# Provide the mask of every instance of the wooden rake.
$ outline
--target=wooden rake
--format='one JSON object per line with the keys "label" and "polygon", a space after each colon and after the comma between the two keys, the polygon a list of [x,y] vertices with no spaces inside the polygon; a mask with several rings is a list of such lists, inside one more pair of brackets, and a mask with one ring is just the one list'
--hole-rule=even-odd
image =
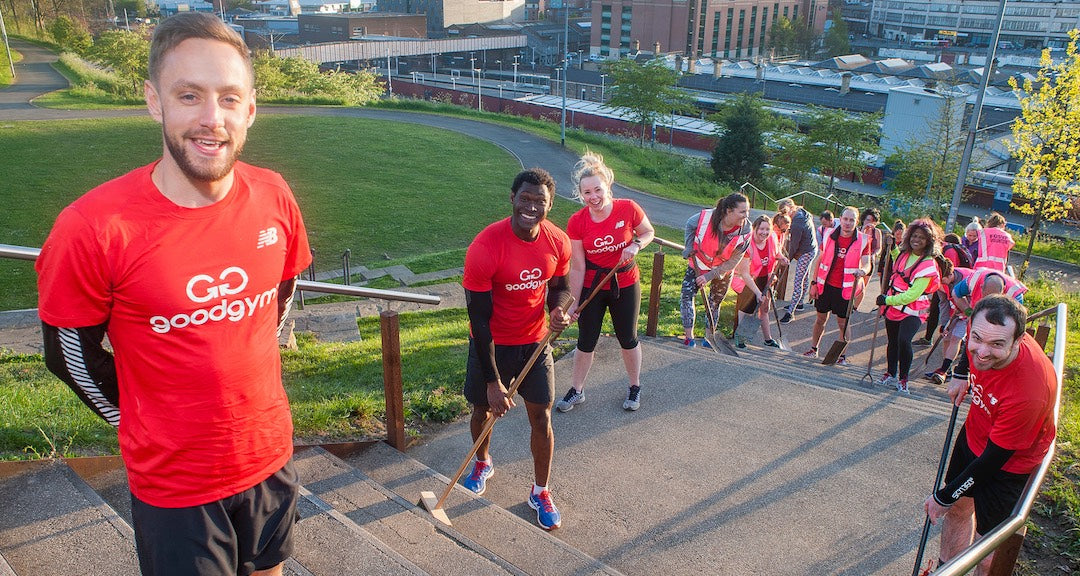
{"label": "wooden rake", "polygon": [[847,334],[851,324],[856,295],[853,290],[852,295],[847,308],[847,317],[845,321],[844,329],[838,339],[833,343],[820,364],[827,365],[832,365],[836,364],[840,357],[845,352],[848,342]]}
{"label": "wooden rake", "polygon": [[[445,502],[460,479],[481,445],[491,433],[494,425],[498,418],[493,414],[489,414],[480,433],[455,474],[451,479],[443,493],[437,499],[433,491],[422,491],[419,504],[430,513],[438,521],[448,526],[453,526],[443,507]],[[547,346],[561,334],[562,330],[549,330],[545,338],[541,341],[519,373],[513,379],[506,393],[506,398],[512,398],[525,378]],[[619,266],[616,266],[607,273],[600,283],[595,286],[589,295],[578,308],[579,311],[589,304],[604,286],[608,284]],[[574,299],[572,295],[563,306],[567,310],[572,304]]]}

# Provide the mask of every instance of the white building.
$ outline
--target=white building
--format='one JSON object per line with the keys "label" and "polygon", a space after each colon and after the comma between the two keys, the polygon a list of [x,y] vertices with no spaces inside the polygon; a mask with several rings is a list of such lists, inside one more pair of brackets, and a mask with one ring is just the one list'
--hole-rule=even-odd
{"label": "white building", "polygon": [[[871,0],[868,31],[872,36],[909,41],[945,40],[964,45],[988,45],[997,20],[999,1],[992,0]],[[999,40],[1005,47],[1022,48],[1064,47],[1068,41],[1068,30],[1080,27],[1080,0],[1020,0],[1007,3]]]}
{"label": "white building", "polygon": [[891,89],[888,95],[882,127],[881,156],[886,158],[899,148],[905,147],[911,142],[934,132],[933,127],[943,120],[945,114],[952,114],[954,126],[960,128],[965,110],[966,95],[959,92],[951,93],[923,87],[905,86]]}

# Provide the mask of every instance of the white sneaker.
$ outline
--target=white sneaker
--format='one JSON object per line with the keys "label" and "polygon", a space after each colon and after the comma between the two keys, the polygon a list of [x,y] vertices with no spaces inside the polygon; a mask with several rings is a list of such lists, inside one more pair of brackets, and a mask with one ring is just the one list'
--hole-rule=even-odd
{"label": "white sneaker", "polygon": [[567,412],[573,409],[574,406],[584,402],[584,397],[583,392],[576,391],[572,386],[564,397],[556,403],[556,409],[560,412]]}

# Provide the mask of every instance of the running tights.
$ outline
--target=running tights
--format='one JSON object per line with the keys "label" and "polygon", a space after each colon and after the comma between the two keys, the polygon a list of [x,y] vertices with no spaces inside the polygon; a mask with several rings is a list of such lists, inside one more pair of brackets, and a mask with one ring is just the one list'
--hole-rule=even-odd
{"label": "running tights", "polygon": [[886,333],[888,337],[887,358],[887,373],[895,376],[901,380],[907,381],[913,358],[913,350],[912,341],[922,324],[921,320],[914,316],[906,316],[903,320],[897,321],[885,318]]}
{"label": "running tights", "polygon": [[794,315],[796,306],[801,303],[807,291],[809,284],[809,266],[815,256],[815,252],[810,252],[799,257],[796,261],[795,270],[795,275],[792,296],[787,310]]}
{"label": "running tights", "polygon": [[[605,312],[610,312],[613,328],[622,349],[630,350],[638,347],[637,332],[641,298],[641,283],[636,281],[633,285],[620,287],[618,298],[614,298],[610,289],[601,289],[596,296],[584,309],[579,311],[578,325],[579,329],[577,348],[583,352],[593,352],[600,336]],[[588,288],[583,288],[579,301],[584,301],[592,290]]]}
{"label": "running tights", "polygon": [[[696,283],[697,274],[693,268],[688,267],[681,287],[680,308],[681,321],[684,329],[692,329],[695,324],[695,305],[698,289]],[[730,272],[725,277],[709,282],[709,299],[711,303],[713,314],[718,314],[720,306],[728,290],[732,276]]]}

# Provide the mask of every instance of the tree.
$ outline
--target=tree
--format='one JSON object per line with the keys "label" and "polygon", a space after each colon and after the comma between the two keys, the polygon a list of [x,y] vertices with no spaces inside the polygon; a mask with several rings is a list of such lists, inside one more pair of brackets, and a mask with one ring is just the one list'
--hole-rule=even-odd
{"label": "tree", "polygon": [[813,144],[811,154],[813,164],[821,170],[829,174],[828,193],[833,192],[836,175],[841,174],[854,173],[861,182],[862,172],[867,162],[865,156],[878,153],[881,133],[881,113],[857,115],[840,110],[812,107],[809,112],[808,125],[808,139]]}
{"label": "tree", "polygon": [[91,60],[109,67],[130,86],[129,96],[137,96],[141,94],[143,84],[148,74],[149,41],[145,30],[109,30],[102,33],[87,54]]}
{"label": "tree", "polygon": [[824,39],[824,47],[828,56],[831,57],[851,54],[851,47],[849,39],[849,31],[846,23],[842,18],[840,10],[838,9],[831,14],[831,27],[825,32]]}
{"label": "tree", "polygon": [[50,31],[56,43],[62,48],[73,52],[80,55],[85,53],[93,43],[90,33],[82,23],[71,18],[65,15],[61,14],[50,24]]}
{"label": "tree", "polygon": [[355,106],[362,105],[377,99],[383,91],[382,85],[376,81],[374,74],[364,71],[354,73],[335,71],[321,72],[318,65],[301,57],[280,58],[268,53],[256,55],[253,64],[256,80],[256,93],[263,99],[286,99],[296,97],[334,100],[345,105]]}
{"label": "tree", "polygon": [[[1010,151],[1020,165],[1013,184],[1013,208],[1033,216],[1028,246],[1021,270],[1021,279],[1028,265],[1037,233],[1043,221],[1054,221],[1067,215],[1069,207],[1068,196],[1080,192],[1080,55],[1077,44],[1080,32],[1075,29],[1069,32],[1070,41],[1066,48],[1065,58],[1055,65],[1048,49],[1043,51],[1035,82],[1028,78],[1024,81],[1020,98],[1021,112],[1013,124],[1013,141],[1009,145]],[[1009,78],[1009,84],[1016,91],[1019,86],[1015,78]]]}
{"label": "tree", "polygon": [[760,179],[763,167],[768,155],[764,145],[763,134],[768,128],[771,116],[764,108],[760,98],[756,93],[743,93],[725,103],[719,112],[710,118],[718,127],[718,140],[712,154],[711,165],[718,180],[730,182],[737,185],[747,181]]}
{"label": "tree", "polygon": [[[892,153],[886,160],[886,164],[897,172],[891,183],[891,188],[917,206],[917,212],[939,218],[945,215],[946,208],[951,201],[966,137],[962,124],[966,96],[959,92],[943,88],[936,92],[942,96],[940,114],[917,136],[910,139]],[[979,164],[982,158],[973,158],[974,164]]]}
{"label": "tree", "polygon": [[812,50],[814,36],[805,19],[801,16],[794,20],[781,16],[773,21],[769,34],[768,45],[775,56],[808,55]]}
{"label": "tree", "polygon": [[615,107],[624,107],[628,109],[634,122],[641,125],[641,144],[643,147],[647,127],[662,117],[685,109],[689,101],[688,96],[676,86],[678,74],[675,70],[666,67],[662,60],[656,59],[641,64],[632,59],[621,59],[610,63],[608,71],[612,84],[612,95],[608,103]]}

